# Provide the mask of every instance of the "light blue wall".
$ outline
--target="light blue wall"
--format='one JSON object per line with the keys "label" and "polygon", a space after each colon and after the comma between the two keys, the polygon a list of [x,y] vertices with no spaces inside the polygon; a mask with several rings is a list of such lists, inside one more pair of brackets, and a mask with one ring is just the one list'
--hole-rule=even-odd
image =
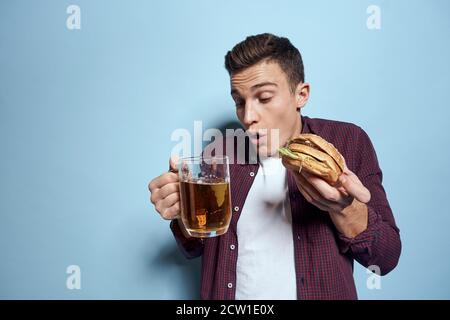
{"label": "light blue wall", "polygon": [[[385,186],[401,232],[403,251],[399,266],[382,280],[382,290],[367,290],[365,269],[356,268],[355,277],[361,299],[450,298],[450,242],[449,237],[450,213],[448,208],[450,172],[449,132],[450,32],[450,1],[383,1],[379,0],[319,1],[199,1],[195,0],[177,1],[10,1],[0,1],[0,298],[108,298],[165,299],[198,297],[200,261],[186,261],[178,252],[166,221],[161,220],[149,204],[147,186],[149,180],[167,169],[168,154],[174,145],[169,136],[175,128],[193,129],[193,120],[203,120],[206,126],[215,126],[234,118],[234,107],[229,95],[228,77],[223,67],[223,57],[227,50],[247,35],[268,32],[288,36],[303,54],[307,79],[312,85],[311,99],[304,111],[305,115],[353,122],[363,127],[373,139],[385,177]],[[82,290],[67,290],[66,285],[66,267],[73,264],[81,266]],[[72,3],[81,7],[81,30],[67,30],[66,9]],[[366,9],[371,3],[381,7],[381,30],[368,30]]]}

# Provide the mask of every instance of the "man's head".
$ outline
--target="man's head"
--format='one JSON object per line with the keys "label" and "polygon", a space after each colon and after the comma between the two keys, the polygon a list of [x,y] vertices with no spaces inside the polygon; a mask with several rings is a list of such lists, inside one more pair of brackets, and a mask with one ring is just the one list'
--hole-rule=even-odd
{"label": "man's head", "polygon": [[[301,126],[299,111],[307,102],[309,95],[309,84],[304,83],[304,69],[300,52],[287,39],[267,33],[248,37],[243,41],[239,43],[225,55],[225,66],[230,75],[231,85],[231,94],[236,104],[236,112],[240,121],[251,137],[251,142],[257,147],[260,155],[271,155],[276,154],[278,146],[282,145],[291,137],[299,132]],[[270,136],[273,129],[279,129],[279,141],[271,141]],[[255,134],[260,134],[258,139]]]}

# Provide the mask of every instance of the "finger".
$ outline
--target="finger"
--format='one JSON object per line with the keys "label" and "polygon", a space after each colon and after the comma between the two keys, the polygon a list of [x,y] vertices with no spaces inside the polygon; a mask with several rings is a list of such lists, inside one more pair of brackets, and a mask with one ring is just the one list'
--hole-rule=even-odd
{"label": "finger", "polygon": [[170,195],[174,193],[178,193],[179,191],[179,183],[171,183],[167,184],[159,189],[158,196],[162,199],[163,199]]}
{"label": "finger", "polygon": [[354,172],[350,170],[346,167],[345,167],[343,171],[343,174],[352,179],[356,181],[360,182],[359,178],[358,177]]}
{"label": "finger", "polygon": [[346,174],[347,177],[357,184],[359,184],[363,186],[363,184],[357,175],[350,171],[348,174]]}
{"label": "finger", "polygon": [[343,158],[344,166],[343,172],[348,171],[349,171],[348,166],[347,166],[345,158]]}
{"label": "finger", "polygon": [[179,161],[179,157],[177,155],[173,155],[169,160],[169,171],[174,172],[178,172],[178,166],[177,166]]}
{"label": "finger", "polygon": [[161,199],[161,204],[162,212],[164,212],[165,208],[168,208],[172,206],[177,202],[181,199],[180,198],[179,193],[173,193],[171,194],[162,200]]}
{"label": "finger", "polygon": [[160,199],[159,194],[160,189],[156,189],[155,191],[151,192],[150,198],[150,202],[154,205],[156,205],[156,204],[159,200],[163,200],[162,199],[162,198]]}
{"label": "finger", "polygon": [[180,209],[180,202],[175,203],[172,207],[170,207],[165,209],[163,213],[161,214],[162,218],[166,219],[167,220],[172,220],[178,218],[179,218],[181,212]]}
{"label": "finger", "polygon": [[309,195],[309,193],[301,186],[299,186],[299,190],[306,200],[311,203],[314,201],[311,195]]}
{"label": "finger", "polygon": [[343,198],[341,194],[341,199],[339,202],[327,199],[322,196],[309,182],[304,176],[300,175],[301,176],[299,179],[303,188],[307,190],[307,191],[312,197],[315,205],[319,207],[321,210],[328,211],[340,211],[342,208],[342,206],[347,206],[353,201],[353,197],[344,197]]}
{"label": "finger", "polygon": [[303,175],[300,174],[296,176],[299,181],[299,186],[309,194],[313,200],[316,200],[320,198],[321,196],[318,192],[318,191],[314,189],[312,185],[307,181]]}
{"label": "finger", "polygon": [[333,186],[335,188],[340,192],[346,197],[349,197],[349,195],[345,189],[342,185],[341,181],[342,180],[338,179]]}
{"label": "finger", "polygon": [[[357,184],[363,185],[358,176],[353,172],[346,167],[345,166],[345,170],[343,172],[344,177],[343,178],[345,181],[345,178],[348,178],[355,182]],[[340,186],[342,186],[341,179],[339,179],[338,182]]]}
{"label": "finger", "polygon": [[331,186],[324,180],[318,177],[309,174],[305,172],[302,172],[302,175],[309,183],[311,185],[318,191],[323,198],[332,202],[341,202],[343,201],[343,197],[341,193],[335,188]]}
{"label": "finger", "polygon": [[315,200],[313,196],[302,186],[301,187],[300,185],[299,190],[307,201],[318,208],[323,211],[328,211],[329,209],[322,205],[322,204]]}
{"label": "finger", "polygon": [[191,181],[193,178],[192,172],[193,173],[192,169],[188,163],[188,162],[183,160],[179,165],[181,168],[180,176],[181,180],[186,181]]}
{"label": "finger", "polygon": [[282,164],[288,169],[295,173],[298,173],[299,172],[301,168],[300,168],[296,166],[291,164],[283,158],[282,159]]}
{"label": "finger", "polygon": [[314,201],[313,197],[309,194],[307,190],[301,185],[303,184],[298,183],[298,188],[301,193],[308,202],[313,203]]}
{"label": "finger", "polygon": [[307,181],[305,177],[300,174],[298,178],[300,182],[301,187],[310,195],[314,202],[325,208],[327,208],[326,211],[331,209],[335,207],[337,203],[330,201],[326,199]]}
{"label": "finger", "polygon": [[178,174],[171,172],[167,173],[165,173],[154,179],[149,183],[148,187],[151,192],[153,192],[157,189],[161,188],[165,185],[169,183],[177,182],[179,181]]}
{"label": "finger", "polygon": [[349,197],[350,196],[346,190],[343,186],[341,186],[339,187],[336,188],[346,197]]}
{"label": "finger", "polygon": [[217,160],[215,159],[212,160],[211,169],[212,173],[215,177],[217,174]]}
{"label": "finger", "polygon": [[342,185],[348,193],[350,195],[357,199],[359,201],[363,203],[368,203],[370,200],[371,196],[370,192],[360,181],[356,182],[353,179],[346,175],[341,175],[339,179]]}

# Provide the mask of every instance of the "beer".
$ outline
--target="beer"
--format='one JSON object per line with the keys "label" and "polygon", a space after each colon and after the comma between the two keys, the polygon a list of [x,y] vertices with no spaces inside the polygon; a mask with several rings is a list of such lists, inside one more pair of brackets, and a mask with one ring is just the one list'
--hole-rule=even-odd
{"label": "beer", "polygon": [[196,237],[208,237],[222,235],[227,231],[231,217],[231,210],[230,187],[229,182],[222,181],[204,182],[181,181],[180,184],[181,217],[184,225],[189,234]]}

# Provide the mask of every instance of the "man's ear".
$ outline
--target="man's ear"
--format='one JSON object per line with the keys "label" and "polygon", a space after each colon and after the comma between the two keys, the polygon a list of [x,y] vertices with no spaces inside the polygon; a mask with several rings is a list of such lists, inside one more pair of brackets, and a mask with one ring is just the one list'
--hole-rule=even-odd
{"label": "man's ear", "polygon": [[297,108],[297,110],[299,110],[305,106],[308,101],[310,92],[310,87],[309,83],[299,83],[297,86],[295,93]]}

